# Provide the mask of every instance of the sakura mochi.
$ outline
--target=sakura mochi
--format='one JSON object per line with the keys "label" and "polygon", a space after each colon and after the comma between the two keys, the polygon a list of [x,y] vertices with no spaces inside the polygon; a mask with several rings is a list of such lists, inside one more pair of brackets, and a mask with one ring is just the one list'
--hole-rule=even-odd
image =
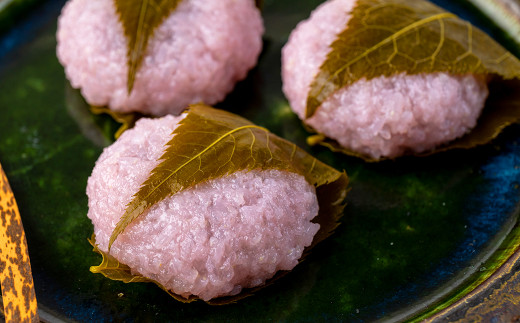
{"label": "sakura mochi", "polygon": [[[219,296],[236,295],[243,289],[260,285],[280,270],[291,270],[298,262],[305,247],[310,245],[321,225],[310,222],[318,213],[318,204],[315,187],[307,182],[303,176],[280,170],[253,170],[248,172],[240,171],[230,175],[198,184],[163,200],[143,213],[123,231],[111,246],[110,255],[131,268],[133,273],[142,275],[158,282],[165,288],[185,298],[194,295],[206,301]],[[134,128],[124,132],[114,144],[106,148],[98,160],[88,182],[87,191],[89,207],[88,216],[92,221],[99,250],[107,252],[110,236],[126,207],[152,169],[157,165],[165,147],[178,123],[185,115],[177,117],[167,116],[157,119],[140,119]]]}
{"label": "sakura mochi", "polygon": [[351,12],[356,4],[356,0],[329,0],[317,8],[308,19],[300,23],[291,34],[282,52],[282,68],[283,90],[292,108],[304,122],[320,133],[335,140],[344,148],[373,159],[384,157],[393,158],[409,152],[421,153],[466,134],[475,126],[488,94],[487,84],[484,76],[467,75],[455,75],[443,73],[408,75],[404,73],[389,77],[378,77],[368,80],[363,78],[349,86],[341,88],[325,99],[312,117],[305,119],[306,104],[310,86],[321,65],[326,59],[331,44],[344,29],[351,17]]}
{"label": "sakura mochi", "polygon": [[57,41],[57,55],[72,86],[79,89],[88,103],[95,106],[107,106],[112,110],[124,113],[134,111],[157,116],[180,113],[188,104],[201,102],[212,104],[221,101],[233,88],[236,82],[245,78],[249,70],[255,65],[262,46],[263,24],[260,13],[253,0],[218,0],[183,0],[155,31],[150,39],[130,95],[127,86],[127,40],[113,0],[70,0],[64,7],[58,22]]}

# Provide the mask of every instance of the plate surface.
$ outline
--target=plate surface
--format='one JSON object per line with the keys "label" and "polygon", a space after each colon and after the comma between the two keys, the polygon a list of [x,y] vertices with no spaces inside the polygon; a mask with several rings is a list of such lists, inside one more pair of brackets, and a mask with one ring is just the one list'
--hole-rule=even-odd
{"label": "plate surface", "polygon": [[[19,205],[28,241],[37,296],[44,317],[87,322],[138,321],[241,321],[247,318],[253,321],[348,321],[399,320],[428,316],[466,295],[496,271],[517,248],[520,169],[519,126],[512,126],[491,144],[468,151],[456,151],[423,158],[408,158],[371,164],[317,147],[311,148],[304,143],[307,133],[291,110],[281,91],[280,66],[280,51],[293,27],[322,1],[265,1],[263,13],[266,27],[264,49],[259,64],[225,101],[218,106],[242,115],[299,145],[321,160],[347,172],[351,179],[351,187],[342,224],[333,236],[315,248],[309,258],[281,280],[239,303],[225,306],[210,306],[202,302],[188,304],[178,303],[153,284],[123,284],[89,273],[89,266],[100,263],[100,256],[93,253],[87,239],[93,232],[87,216],[86,181],[102,148],[110,143],[117,124],[106,116],[93,116],[76,90],[70,88],[55,54],[56,19],[64,0],[52,0],[42,5],[0,39],[0,160],[7,174]],[[433,1],[478,25],[488,27],[488,22],[468,7],[453,1]],[[500,41],[508,44],[499,31],[487,28],[487,32]]]}

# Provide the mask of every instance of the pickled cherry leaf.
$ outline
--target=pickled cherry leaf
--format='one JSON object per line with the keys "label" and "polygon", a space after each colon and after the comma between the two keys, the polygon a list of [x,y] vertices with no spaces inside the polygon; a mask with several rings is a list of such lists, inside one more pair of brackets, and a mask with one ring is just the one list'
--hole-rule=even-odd
{"label": "pickled cherry leaf", "polygon": [[185,117],[174,131],[172,139],[167,143],[165,151],[161,157],[161,161],[151,172],[148,178],[133,197],[111,235],[109,242],[109,250],[115,240],[132,221],[152,206],[165,198],[199,183],[231,174],[238,171],[255,169],[264,170],[275,169],[296,173],[304,176],[308,183],[316,187],[320,210],[316,220],[321,227],[312,244],[319,242],[332,233],[335,228],[342,213],[348,180],[346,174],[338,171],[319,161],[292,143],[281,138],[237,115],[201,104],[189,106]]}
{"label": "pickled cherry leaf", "polygon": [[112,256],[104,252],[98,248],[95,242],[95,234],[88,241],[93,247],[93,251],[102,255],[102,263],[99,265],[90,267],[90,271],[93,273],[101,273],[106,277],[110,279],[115,280],[122,281],[126,283],[133,282],[150,282],[151,280],[142,276],[133,274],[131,273],[131,269],[126,265],[121,263],[116,259]]}
{"label": "pickled cherry leaf", "polygon": [[[312,220],[320,224],[320,228],[309,247],[305,249],[300,261],[304,259],[315,245],[330,235],[338,225],[343,212],[348,183],[348,179],[345,172],[340,172],[320,162],[293,144],[272,134],[266,129],[253,124],[246,119],[225,111],[215,109],[205,105],[200,104],[190,106],[185,116],[174,131],[171,139],[167,144],[160,163],[151,171],[149,176],[127,206],[124,214],[114,230],[110,239],[109,248],[126,226],[151,206],[169,196],[202,182],[224,176],[240,170],[265,169],[276,169],[293,172],[300,174],[306,178],[307,182],[315,186],[319,205],[319,214]],[[155,281],[142,276],[97,247],[94,236],[90,242],[94,247],[94,251],[102,255],[103,259],[100,265],[91,267],[92,273],[100,273],[111,279],[126,282],[153,282],[177,300],[188,303],[199,298],[195,296],[184,297],[174,293]],[[245,289],[238,295],[219,297],[207,302],[211,304],[227,304],[251,295],[258,290],[272,283],[285,275],[288,271],[279,271],[263,285],[253,288]]]}
{"label": "pickled cherry leaf", "polygon": [[129,95],[132,91],[135,80],[136,74],[141,64],[147,48],[148,42],[156,29],[177,7],[182,0],[114,0],[117,13],[122,24],[127,42],[127,64],[128,68],[127,79],[127,90]]}
{"label": "pickled cherry leaf", "polygon": [[411,74],[445,72],[456,74],[465,74],[469,73],[494,75],[504,80],[520,78],[520,61],[486,34],[470,24],[424,0],[359,0],[351,15],[346,27],[331,45],[331,50],[311,84],[307,100],[306,118],[312,117],[321,104],[335,91],[351,84],[362,78],[369,80],[381,76],[390,76],[401,73]]}

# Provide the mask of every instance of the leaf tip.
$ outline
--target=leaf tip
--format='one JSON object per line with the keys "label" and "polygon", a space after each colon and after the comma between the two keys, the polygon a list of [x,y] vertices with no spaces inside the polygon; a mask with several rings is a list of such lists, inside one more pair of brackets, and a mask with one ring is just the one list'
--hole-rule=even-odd
{"label": "leaf tip", "polygon": [[108,249],[107,253],[110,253],[111,247],[117,238],[135,218],[142,214],[148,207],[148,202],[146,200],[135,203],[130,203],[127,209],[113,230],[109,240]]}
{"label": "leaf tip", "polygon": [[309,97],[307,101],[307,103],[305,111],[305,119],[307,119],[313,116],[317,109],[317,104],[318,104],[317,100],[313,97]]}
{"label": "leaf tip", "polygon": [[124,227],[127,225],[123,225],[123,217],[116,226],[112,233],[111,234],[108,245],[107,253],[110,253],[111,249],[112,246],[115,241],[119,235],[124,229]]}
{"label": "leaf tip", "polygon": [[135,73],[137,72],[133,70],[136,70],[131,68],[128,74],[127,87],[127,95],[130,96],[132,92],[134,86],[135,78]]}
{"label": "leaf tip", "polygon": [[120,229],[120,225],[118,224],[112,233],[110,237],[108,246],[107,253],[110,253],[111,249],[111,247],[119,235],[122,230]]}

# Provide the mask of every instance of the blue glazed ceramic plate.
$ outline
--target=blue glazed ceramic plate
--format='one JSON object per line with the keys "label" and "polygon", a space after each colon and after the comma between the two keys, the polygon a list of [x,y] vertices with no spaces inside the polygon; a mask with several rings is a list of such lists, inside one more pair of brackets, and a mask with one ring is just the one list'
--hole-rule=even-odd
{"label": "blue glazed ceramic plate", "polygon": [[[290,32],[320,1],[265,1],[263,13],[266,27],[264,49],[259,64],[220,106],[242,115],[299,145],[321,160],[347,172],[351,178],[351,190],[342,224],[334,235],[315,249],[308,259],[281,280],[236,304],[215,307],[199,302],[187,304],[178,303],[153,284],[123,284],[89,273],[89,267],[100,263],[100,257],[92,251],[87,239],[92,233],[92,227],[87,217],[86,181],[102,148],[110,143],[117,124],[107,116],[92,115],[76,90],[70,88],[55,54],[56,20],[64,0],[49,0],[30,11],[0,38],[0,157],[18,202],[28,240],[37,297],[43,319],[87,322],[152,321],[332,321],[416,320],[426,318],[441,320],[483,315],[477,311],[490,304],[498,315],[514,315],[489,301],[488,296],[498,291],[494,299],[519,299],[515,292],[497,286],[514,286],[519,230],[517,226],[519,199],[520,169],[519,126],[511,126],[493,143],[468,151],[455,151],[424,158],[406,158],[374,164],[331,152],[324,148],[305,146],[307,133],[291,110],[281,91],[280,66],[280,51]],[[479,26],[515,52],[512,42],[506,38],[475,10],[460,1],[433,1]]]}

